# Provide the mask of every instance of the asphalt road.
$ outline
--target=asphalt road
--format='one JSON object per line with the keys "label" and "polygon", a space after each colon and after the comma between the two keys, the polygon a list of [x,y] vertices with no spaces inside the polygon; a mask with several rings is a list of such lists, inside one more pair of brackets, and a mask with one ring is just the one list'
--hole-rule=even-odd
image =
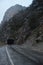
{"label": "asphalt road", "polygon": [[[43,52],[38,52],[33,50],[29,48],[23,48],[22,46],[16,45],[15,46],[13,45],[9,46],[5,46],[1,48],[0,49],[0,65],[43,65]],[[7,49],[6,50],[6,48],[7,48]]]}

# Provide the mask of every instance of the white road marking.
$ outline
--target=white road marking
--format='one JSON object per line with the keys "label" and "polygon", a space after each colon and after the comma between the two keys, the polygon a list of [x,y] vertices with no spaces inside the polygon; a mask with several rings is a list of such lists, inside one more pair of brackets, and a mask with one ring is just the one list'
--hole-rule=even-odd
{"label": "white road marking", "polygon": [[11,64],[11,65],[15,65],[14,64],[8,51],[7,47],[6,46],[6,50],[9,60]]}

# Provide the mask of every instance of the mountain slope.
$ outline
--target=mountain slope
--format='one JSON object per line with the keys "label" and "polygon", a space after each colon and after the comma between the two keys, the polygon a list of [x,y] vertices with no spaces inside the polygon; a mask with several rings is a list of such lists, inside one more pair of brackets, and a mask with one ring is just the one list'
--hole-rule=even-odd
{"label": "mountain slope", "polygon": [[25,9],[27,8],[20,5],[17,4],[17,5],[11,7],[6,11],[4,16],[3,21],[7,21],[12,17],[18,13],[20,11]]}
{"label": "mountain slope", "polygon": [[[11,18],[9,21],[5,22],[2,24],[2,31],[4,31],[2,32],[3,35],[0,36],[2,37],[2,40],[6,41],[7,40],[7,38],[14,38],[15,44],[22,44],[25,43],[25,41],[27,41],[28,38],[29,38],[29,36],[31,36],[33,30],[35,30],[37,28],[37,30],[35,31],[35,36],[33,35],[33,38],[35,38],[36,39],[37,35],[38,32],[40,32],[40,30],[39,29],[41,28],[39,27],[39,29],[37,27],[38,27],[39,25],[42,25],[43,22],[43,5],[42,4],[40,4],[39,0],[33,0],[33,3],[30,5],[30,7],[26,8],[27,9],[19,12],[20,12]],[[37,30],[38,30],[38,31]],[[43,30],[42,30],[43,31]],[[31,38],[32,39],[32,38]],[[33,41],[34,42],[34,41]]]}

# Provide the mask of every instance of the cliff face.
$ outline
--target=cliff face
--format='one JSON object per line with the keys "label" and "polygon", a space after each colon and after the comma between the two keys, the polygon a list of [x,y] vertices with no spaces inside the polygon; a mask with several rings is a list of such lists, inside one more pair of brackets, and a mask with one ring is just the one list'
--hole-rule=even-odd
{"label": "cliff face", "polygon": [[[43,0],[33,0],[33,3],[30,5],[30,7],[26,8],[26,10],[23,11],[20,11],[19,13],[12,17],[9,21],[5,22],[2,24],[2,30],[4,31],[2,33],[3,35],[0,36],[3,38],[4,41],[6,41],[7,40],[7,38],[14,38],[15,41],[15,44],[22,44],[25,43],[25,41],[27,41],[27,39],[30,40],[28,39],[31,35],[33,33],[33,36],[31,37],[34,40],[37,35],[36,34],[37,34],[37,32],[39,32],[40,22],[41,22],[40,17],[43,17],[43,3],[42,2],[43,2]],[[43,19],[42,19],[42,23],[43,23]],[[32,31],[35,30],[35,32]],[[38,27],[39,26],[39,27]],[[38,28],[37,27],[38,27]],[[37,29],[36,28],[37,28]],[[33,38],[32,37],[33,37]],[[29,41],[28,42],[29,42]]]}
{"label": "cliff face", "polygon": [[3,20],[4,21],[2,22],[7,21],[11,18],[18,13],[20,13],[18,12],[27,8],[17,4],[16,5],[9,8],[5,13]]}

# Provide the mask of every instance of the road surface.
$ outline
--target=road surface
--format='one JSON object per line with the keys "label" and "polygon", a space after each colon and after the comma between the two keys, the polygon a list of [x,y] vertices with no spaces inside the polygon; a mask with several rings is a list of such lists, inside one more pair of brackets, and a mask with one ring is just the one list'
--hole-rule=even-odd
{"label": "road surface", "polygon": [[[0,49],[0,65],[43,65],[43,52],[38,52],[33,50],[29,48],[25,48],[21,46],[17,45],[15,45],[7,46],[9,45],[5,46],[1,48]],[[7,49],[6,50],[6,48],[7,48]]]}

